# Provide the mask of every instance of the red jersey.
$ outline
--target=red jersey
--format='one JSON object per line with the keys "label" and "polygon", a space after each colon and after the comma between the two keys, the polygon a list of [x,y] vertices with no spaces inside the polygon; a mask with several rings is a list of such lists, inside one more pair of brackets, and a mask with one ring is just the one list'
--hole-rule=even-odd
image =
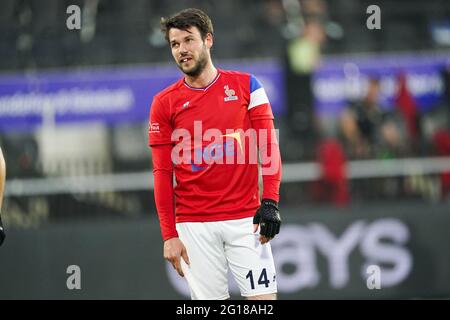
{"label": "red jersey", "polygon": [[[218,70],[216,78],[205,88],[194,88],[189,86],[183,78],[155,96],[151,107],[149,129],[149,146],[164,145],[173,145],[172,158],[176,181],[176,186],[174,186],[176,222],[202,222],[238,219],[253,216],[260,205],[258,181],[258,164],[251,160],[252,144],[246,142],[246,137],[242,133],[252,128],[251,121],[263,119],[272,120],[273,114],[266,94],[260,82],[253,75],[231,71]],[[241,154],[245,158],[244,162],[237,160]],[[214,140],[207,134],[213,132]]]}

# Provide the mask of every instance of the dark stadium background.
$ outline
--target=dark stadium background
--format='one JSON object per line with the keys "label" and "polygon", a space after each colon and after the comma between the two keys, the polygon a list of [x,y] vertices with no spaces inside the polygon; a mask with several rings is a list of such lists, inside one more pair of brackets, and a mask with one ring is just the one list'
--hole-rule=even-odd
{"label": "dark stadium background", "polygon": [[[185,7],[199,7],[208,13],[214,22],[215,42],[212,54],[217,67],[253,72],[264,84],[274,108],[284,166],[280,205],[284,227],[273,243],[280,299],[416,299],[450,297],[450,101],[450,6],[447,0],[359,0],[207,0],[203,1],[109,0],[2,0],[0,4],[0,144],[7,162],[6,194],[2,214],[8,238],[0,250],[0,299],[189,299],[187,288],[162,259],[162,243],[154,204],[150,152],[147,146],[147,121],[152,95],[180,76],[159,28],[159,19]],[[356,123],[361,134],[355,135],[355,118],[343,116],[350,107],[356,115],[373,79],[378,82],[377,111],[362,123]],[[66,23],[72,14],[65,11],[71,4],[81,8],[81,29],[69,30]],[[67,284],[72,264],[81,270],[81,289],[68,290]],[[378,5],[380,29],[369,29],[367,24],[374,11],[366,12],[370,5]],[[372,266],[380,268],[381,288],[371,286]],[[233,297],[240,299],[236,286],[230,287]]]}

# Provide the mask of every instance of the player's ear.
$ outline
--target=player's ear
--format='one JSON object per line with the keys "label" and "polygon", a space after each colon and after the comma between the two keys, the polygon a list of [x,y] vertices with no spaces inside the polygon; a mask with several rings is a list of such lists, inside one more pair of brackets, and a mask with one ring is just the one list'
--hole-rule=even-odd
{"label": "player's ear", "polygon": [[205,37],[205,40],[204,40],[208,49],[210,49],[213,45],[213,35],[211,33],[207,33]]}

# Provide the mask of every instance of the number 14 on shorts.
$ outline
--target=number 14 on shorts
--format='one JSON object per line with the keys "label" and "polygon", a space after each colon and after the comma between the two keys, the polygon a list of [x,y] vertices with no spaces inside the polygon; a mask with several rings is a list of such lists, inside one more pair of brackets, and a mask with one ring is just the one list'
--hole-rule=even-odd
{"label": "number 14 on shorts", "polygon": [[[266,288],[269,287],[270,280],[268,278],[266,268],[263,268],[259,276],[256,274],[256,275],[258,278],[257,283],[257,285],[264,285]],[[251,287],[252,290],[256,289],[255,288],[254,274],[252,270],[249,270],[249,271],[246,276],[246,279],[249,279]],[[272,282],[273,281],[275,281],[276,277],[274,274]]]}

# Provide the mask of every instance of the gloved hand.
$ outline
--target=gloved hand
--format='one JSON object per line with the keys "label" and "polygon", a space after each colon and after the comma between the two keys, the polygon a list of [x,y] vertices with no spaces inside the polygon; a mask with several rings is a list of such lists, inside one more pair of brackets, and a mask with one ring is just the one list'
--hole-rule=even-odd
{"label": "gloved hand", "polygon": [[4,230],[4,228],[2,223],[1,216],[0,217],[0,247],[4,241],[5,237],[6,237]]}
{"label": "gloved hand", "polygon": [[[257,211],[253,219],[253,224],[260,224],[260,235],[266,238],[267,241],[261,241],[264,243],[270,240],[275,237],[275,235],[279,233],[281,224],[281,219],[278,208],[278,204],[276,201],[269,199],[263,199],[260,207]],[[256,225],[255,232],[257,227]]]}

